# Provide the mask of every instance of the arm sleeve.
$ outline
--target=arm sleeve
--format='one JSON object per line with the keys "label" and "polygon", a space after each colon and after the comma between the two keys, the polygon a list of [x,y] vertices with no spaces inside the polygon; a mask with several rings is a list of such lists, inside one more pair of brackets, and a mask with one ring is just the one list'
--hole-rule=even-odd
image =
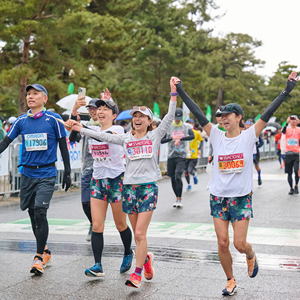
{"label": "arm sleeve", "polygon": [[209,123],[208,119],[206,118],[204,114],[200,108],[186,93],[183,89],[182,87],[182,83],[181,82],[176,85],[178,94],[179,94],[183,101],[194,115],[202,127],[203,127]]}
{"label": "arm sleeve", "polygon": [[257,147],[260,148],[264,145],[264,142],[261,136],[262,135],[259,135],[259,139]]}
{"label": "arm sleeve", "polygon": [[3,137],[5,138],[0,142],[0,153],[2,153],[9,145],[13,140],[7,136]]}
{"label": "arm sleeve", "polygon": [[161,143],[162,144],[164,144],[169,142],[173,140],[171,139],[173,138],[167,137],[167,134],[162,138]]}
{"label": "arm sleeve", "polygon": [[63,137],[58,140],[59,144],[59,146],[61,153],[64,165],[64,170],[66,174],[70,174],[71,173],[70,160],[69,153],[66,140],[66,137]]}
{"label": "arm sleeve", "polygon": [[276,99],[271,102],[267,108],[263,113],[260,118],[262,120],[267,123],[273,114],[287,97],[291,97],[289,94],[293,89],[295,86],[297,82],[297,81],[293,79],[290,81],[289,79],[287,82],[286,88],[282,91]]}
{"label": "arm sleeve", "polygon": [[286,130],[287,130],[288,123],[287,122],[282,131],[283,134],[286,134]]}
{"label": "arm sleeve", "polygon": [[209,143],[209,156],[213,156],[213,147],[211,143]]}
{"label": "arm sleeve", "polygon": [[[69,137],[70,142],[80,142],[81,138],[81,136],[79,132],[75,131],[71,131]],[[71,118],[72,120],[76,120],[77,122],[77,116],[73,116],[71,113]]]}
{"label": "arm sleeve", "polygon": [[85,128],[82,128],[80,132],[80,134],[88,136],[93,138],[99,141],[99,140],[103,142],[104,141],[110,143],[121,145],[123,144],[124,138],[126,134],[113,134],[101,132],[97,132],[93,130]]}
{"label": "arm sleeve", "polygon": [[192,129],[188,129],[188,133],[189,135],[184,137],[179,140],[183,141],[187,141],[192,140],[195,138],[194,133]]}

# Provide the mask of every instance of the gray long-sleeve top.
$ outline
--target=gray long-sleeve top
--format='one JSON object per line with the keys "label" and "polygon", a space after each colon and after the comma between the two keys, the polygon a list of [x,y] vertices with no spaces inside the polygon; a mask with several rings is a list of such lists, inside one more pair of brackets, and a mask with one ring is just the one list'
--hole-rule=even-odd
{"label": "gray long-sleeve top", "polygon": [[158,127],[152,131],[148,131],[144,137],[138,139],[130,132],[123,134],[109,134],[102,132],[97,132],[82,128],[79,133],[111,143],[122,145],[124,149],[126,160],[125,176],[123,182],[125,184],[141,184],[150,183],[162,178],[158,163],[158,152],[160,148],[161,139],[166,133],[171,125],[175,115],[176,102],[170,101],[169,109],[168,112]]}

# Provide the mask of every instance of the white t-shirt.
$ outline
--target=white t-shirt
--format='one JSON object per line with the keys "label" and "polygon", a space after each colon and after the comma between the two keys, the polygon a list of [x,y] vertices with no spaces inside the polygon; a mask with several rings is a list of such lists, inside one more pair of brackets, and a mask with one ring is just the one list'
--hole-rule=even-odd
{"label": "white t-shirt", "polygon": [[[105,142],[99,142],[93,139],[89,139],[89,150],[92,155],[94,160],[93,167],[93,179],[115,178],[125,171],[125,169],[123,161],[124,151],[122,146]],[[124,128],[118,125],[114,125],[109,128],[101,132],[111,131],[119,134],[124,134]],[[89,126],[89,128],[93,129],[99,132],[102,130],[97,126]]]}
{"label": "white t-shirt", "polygon": [[253,126],[246,130],[242,131],[240,135],[234,138],[228,138],[225,136],[225,132],[219,130],[215,127],[213,125],[210,134],[210,141],[214,150],[214,165],[212,177],[207,187],[212,195],[223,197],[240,197],[249,194],[253,189],[253,150],[256,140],[255,127]]}

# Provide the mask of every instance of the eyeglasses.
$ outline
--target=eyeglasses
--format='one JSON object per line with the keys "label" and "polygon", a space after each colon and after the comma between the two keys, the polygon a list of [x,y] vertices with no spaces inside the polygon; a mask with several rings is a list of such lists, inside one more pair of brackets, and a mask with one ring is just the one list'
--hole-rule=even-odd
{"label": "eyeglasses", "polygon": [[146,111],[147,109],[147,107],[145,106],[133,106],[133,109],[137,110]]}
{"label": "eyeglasses", "polygon": [[99,108],[95,107],[90,107],[92,106],[86,108],[88,109],[86,110],[91,111],[89,110],[93,111],[91,110],[97,110]]}

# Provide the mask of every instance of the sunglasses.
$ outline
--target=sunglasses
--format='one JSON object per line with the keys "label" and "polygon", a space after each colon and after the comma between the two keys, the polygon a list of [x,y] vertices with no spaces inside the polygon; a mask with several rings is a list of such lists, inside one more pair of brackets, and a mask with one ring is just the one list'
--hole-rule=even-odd
{"label": "sunglasses", "polygon": [[225,111],[236,112],[239,114],[239,112],[236,107],[235,107],[232,105],[224,105],[226,106],[222,106],[219,108],[221,112]]}
{"label": "sunglasses", "polygon": [[146,111],[147,109],[147,107],[145,106],[133,106],[133,109],[136,110]]}

